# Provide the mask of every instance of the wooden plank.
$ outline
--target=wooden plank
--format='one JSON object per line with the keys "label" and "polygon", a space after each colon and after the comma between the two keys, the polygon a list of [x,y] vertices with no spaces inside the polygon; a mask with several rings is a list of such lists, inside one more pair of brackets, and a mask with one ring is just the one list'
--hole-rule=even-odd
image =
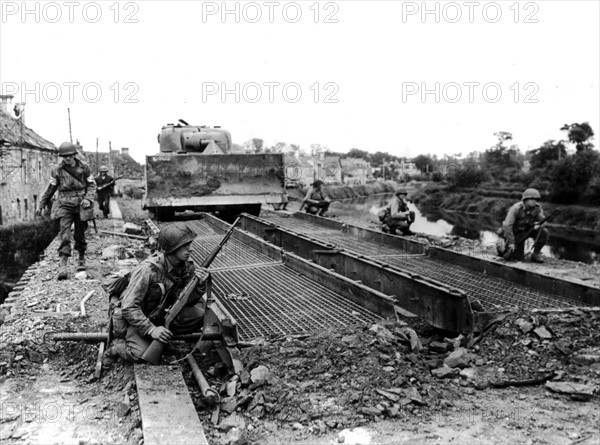
{"label": "wooden plank", "polygon": [[181,368],[174,366],[157,366],[142,364],[135,364],[134,369],[138,394],[143,433],[145,445],[199,445],[208,444],[202,425],[199,419],[183,378]]}

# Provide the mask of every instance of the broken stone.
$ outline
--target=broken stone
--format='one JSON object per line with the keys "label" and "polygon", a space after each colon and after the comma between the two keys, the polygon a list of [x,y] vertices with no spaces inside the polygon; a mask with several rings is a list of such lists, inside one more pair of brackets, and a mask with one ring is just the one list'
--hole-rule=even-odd
{"label": "broken stone", "polygon": [[410,339],[411,346],[411,350],[419,352],[423,350],[423,347],[415,331],[411,328],[405,328],[405,330],[408,335]]}
{"label": "broken stone", "polygon": [[544,339],[550,339],[552,338],[552,334],[543,326],[541,326],[535,329],[534,328],[534,332],[539,338]]}
{"label": "broken stone", "polygon": [[384,327],[379,324],[373,324],[369,330],[370,331],[376,334],[377,337],[390,341],[394,340],[394,336],[388,329]]}
{"label": "broken stone", "polygon": [[223,445],[244,445],[248,443],[247,435],[245,429],[236,428],[232,428],[227,434],[223,441]]}
{"label": "broken stone", "polygon": [[246,424],[245,420],[243,416],[235,412],[233,412],[219,424],[219,428],[225,431],[229,431],[233,428],[237,428],[241,430],[246,429]]}
{"label": "broken stone", "polygon": [[232,397],[235,395],[237,386],[237,381],[238,383],[239,377],[235,374],[227,384],[227,388],[226,389],[228,397]]}
{"label": "broken stone", "polygon": [[407,398],[409,399],[416,404],[421,406],[425,405],[424,401],[423,401],[421,396],[417,389],[418,388],[413,387],[411,388],[405,392]]}
{"label": "broken stone", "polygon": [[471,362],[477,360],[475,354],[470,353],[467,349],[460,347],[454,351],[444,360],[444,364],[451,368],[464,368],[468,367]]}
{"label": "broken stone", "polygon": [[105,248],[102,252],[101,259],[124,259],[126,256],[125,249],[124,245],[116,244]]}
{"label": "broken stone", "polygon": [[250,385],[251,381],[251,377],[249,371],[248,373],[247,369],[244,369],[240,374],[240,381],[243,387]]}
{"label": "broken stone", "polygon": [[130,411],[130,406],[127,404],[120,402],[116,404],[116,413],[119,418],[122,418],[126,416]]}
{"label": "broken stone", "polygon": [[135,224],[128,222],[123,225],[123,232],[127,234],[140,235],[144,234],[143,233],[143,228]]}
{"label": "broken stone", "polygon": [[398,402],[400,398],[399,396],[387,391],[377,389],[376,392],[386,398],[392,401],[393,402]]}
{"label": "broken stone", "polygon": [[78,280],[83,281],[87,279],[87,274],[85,271],[82,271],[75,273],[74,278]]}
{"label": "broken stone", "polygon": [[252,382],[258,384],[263,384],[268,382],[270,378],[270,372],[267,367],[261,365],[251,370],[250,377]]}
{"label": "broken stone", "polygon": [[581,400],[589,400],[593,396],[594,390],[594,386],[572,382],[562,382],[548,381],[545,385],[547,389],[548,389],[554,392],[576,396]]}
{"label": "broken stone", "polygon": [[382,414],[383,410],[376,407],[363,407],[360,409],[360,413],[370,416],[378,416]]}
{"label": "broken stone", "polygon": [[523,319],[517,319],[515,322],[521,331],[526,334],[531,331],[534,327],[532,323],[527,321]]}
{"label": "broken stone", "polygon": [[432,375],[438,378],[447,378],[454,377],[458,372],[458,370],[456,370],[447,366],[443,366],[443,367],[435,369],[431,371]]}
{"label": "broken stone", "polygon": [[429,349],[435,352],[445,353],[449,350],[450,346],[447,342],[443,342],[433,341],[429,344]]}
{"label": "broken stone", "polygon": [[221,400],[221,410],[227,414],[231,413],[235,410],[237,406],[237,402],[235,397],[227,397]]}
{"label": "broken stone", "polygon": [[571,359],[572,362],[579,365],[592,365],[592,364],[600,362],[600,355],[588,354],[576,354],[578,355],[574,355]]}
{"label": "broken stone", "polygon": [[463,378],[467,379],[468,380],[472,380],[475,378],[477,371],[475,368],[465,368],[460,371],[459,375]]}

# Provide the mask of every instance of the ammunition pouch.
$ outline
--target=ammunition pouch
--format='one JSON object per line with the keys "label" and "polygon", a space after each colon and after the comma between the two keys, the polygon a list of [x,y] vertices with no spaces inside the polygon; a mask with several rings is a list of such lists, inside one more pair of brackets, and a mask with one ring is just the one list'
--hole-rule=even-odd
{"label": "ammunition pouch", "polygon": [[114,338],[122,339],[125,338],[128,327],[129,326],[127,322],[124,318],[120,307],[118,307],[113,310],[111,317],[112,321],[112,326],[113,334]]}

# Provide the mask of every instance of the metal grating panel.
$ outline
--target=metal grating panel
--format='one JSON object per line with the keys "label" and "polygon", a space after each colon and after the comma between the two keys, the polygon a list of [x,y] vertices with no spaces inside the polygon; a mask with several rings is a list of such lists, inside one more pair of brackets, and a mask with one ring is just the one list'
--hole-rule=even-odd
{"label": "metal grating panel", "polygon": [[309,221],[302,220],[294,217],[274,216],[273,217],[269,216],[268,218],[262,217],[260,219],[292,231],[299,233],[303,233],[309,236],[328,233],[335,234],[340,234],[339,230],[329,228],[317,225]]}
{"label": "metal grating panel", "polygon": [[[331,234],[327,233],[328,234],[319,233],[316,237],[322,240],[335,245],[339,248],[347,250],[360,255],[370,256],[374,258],[383,255],[399,255],[399,253],[404,251],[400,249],[396,249],[392,247],[358,238],[348,234],[344,234],[337,231]],[[405,255],[423,255],[421,254],[410,254],[407,251]]]}
{"label": "metal grating panel", "polygon": [[213,272],[213,292],[238,323],[238,333],[241,339],[248,340],[261,336],[267,337],[308,333],[331,328],[361,325],[378,320],[380,317],[349,300],[280,264],[269,266]]}
{"label": "metal grating panel", "polygon": [[568,299],[552,294],[539,291],[532,288],[474,271],[438,260],[427,257],[414,257],[401,256],[397,257],[387,257],[381,260],[407,271],[413,273],[436,280],[450,287],[463,290],[470,299],[476,298],[485,304],[503,307],[537,308],[555,308],[585,305],[580,302]]}
{"label": "metal grating panel", "polygon": [[[271,263],[278,260],[270,257],[246,245],[234,238],[230,238],[212,263],[210,268],[220,268],[231,267],[264,263]],[[223,238],[223,236],[197,238],[192,244],[192,249],[191,258],[198,267],[203,261],[218,244]]]}

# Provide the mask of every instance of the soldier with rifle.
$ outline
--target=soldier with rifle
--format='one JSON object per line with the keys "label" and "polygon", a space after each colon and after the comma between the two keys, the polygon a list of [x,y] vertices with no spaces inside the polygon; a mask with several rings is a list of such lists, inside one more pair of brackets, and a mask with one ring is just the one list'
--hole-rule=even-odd
{"label": "soldier with rifle", "polygon": [[116,339],[103,356],[103,366],[110,367],[120,357],[129,362],[140,362],[144,360],[154,364],[158,362],[164,346],[175,335],[189,334],[201,331],[204,313],[204,304],[202,300],[210,274],[207,269],[233,232],[234,224],[221,242],[211,253],[198,270],[190,259],[191,244],[197,235],[187,226],[175,223],[164,227],[159,234],[158,243],[162,251],[146,260],[130,273],[129,283],[120,298],[120,308],[113,313],[112,324],[113,334]]}
{"label": "soldier with rifle", "polygon": [[109,170],[108,167],[103,165],[99,169],[99,175],[95,179],[97,186],[97,199],[99,206],[99,210],[103,212],[104,217],[107,218],[110,211],[110,198],[114,192],[115,179],[110,175],[108,173]]}
{"label": "soldier with rifle", "polygon": [[527,238],[534,238],[533,252],[531,256],[531,262],[538,263],[544,262],[541,256],[541,250],[548,240],[549,236],[549,232],[544,226],[545,222],[551,217],[546,218],[539,202],[541,199],[540,193],[536,189],[530,188],[523,193],[521,201],[516,203],[510,208],[504,221],[500,235],[505,241],[503,247],[498,247],[498,252],[507,261],[511,260],[522,261],[524,258],[524,246]]}

